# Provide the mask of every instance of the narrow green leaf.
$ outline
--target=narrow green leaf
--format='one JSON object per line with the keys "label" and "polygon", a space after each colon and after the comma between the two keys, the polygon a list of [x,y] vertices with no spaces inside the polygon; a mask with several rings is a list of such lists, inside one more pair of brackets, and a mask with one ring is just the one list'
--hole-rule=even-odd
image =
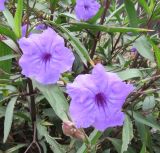
{"label": "narrow green leaf", "polygon": [[152,42],[151,42],[155,55],[156,60],[158,68],[160,69],[160,48]]}
{"label": "narrow green leaf", "polygon": [[45,140],[40,142],[39,142],[41,146],[43,149],[43,153],[48,153],[48,147],[46,143],[45,144]]}
{"label": "narrow green leaf", "polygon": [[9,54],[11,55],[0,56],[0,61],[3,61],[12,59],[19,56],[20,55]]}
{"label": "narrow green leaf", "polygon": [[19,38],[20,38],[22,33],[21,28],[22,20],[23,6],[23,0],[18,0],[17,8],[14,19],[14,31],[18,39]]}
{"label": "narrow green leaf", "polygon": [[50,0],[50,7],[54,10],[55,9],[57,4],[59,0]]}
{"label": "narrow green leaf", "polygon": [[1,69],[6,72],[9,73],[10,73],[11,67],[11,61],[12,63],[11,59],[5,60],[6,56],[8,56],[8,54],[11,55],[12,53],[11,49],[5,44],[2,42],[0,42],[0,69]]}
{"label": "narrow green leaf", "polygon": [[139,113],[134,111],[127,111],[132,117],[133,115],[133,117],[136,121],[148,126],[154,128],[158,130],[160,130],[160,126],[157,122],[148,120],[148,119],[143,116]]}
{"label": "narrow green leaf", "polygon": [[[115,148],[118,153],[122,153],[121,152],[122,141],[119,139],[107,137],[108,140],[111,141],[111,142]],[[134,148],[129,147],[127,151],[123,152],[126,153],[134,153],[136,152],[132,149]]]}
{"label": "narrow green leaf", "polygon": [[150,61],[154,61],[154,58],[152,50],[151,45],[145,36],[141,36],[143,37],[138,38],[133,45],[138,51],[142,56],[150,60]]}
{"label": "narrow green leaf", "polygon": [[14,41],[10,39],[5,39],[7,40],[2,40],[3,43],[7,45],[7,46],[11,48],[11,50],[13,50],[15,52],[20,53],[20,49],[18,47],[17,42],[14,42]]}
{"label": "narrow green leaf", "polygon": [[157,2],[158,3],[158,0],[156,3],[156,1],[157,0],[150,0],[149,6],[150,12],[153,12],[155,5]]}
{"label": "narrow green leaf", "polygon": [[148,14],[151,14],[151,12],[149,8],[146,0],[138,0],[139,3]]}
{"label": "narrow green leaf", "polygon": [[5,113],[4,128],[4,135],[3,142],[5,143],[8,137],[9,133],[11,129],[12,122],[13,118],[13,115],[14,107],[18,97],[13,97],[10,101],[8,105],[7,106],[6,113]]}
{"label": "narrow green leaf", "polygon": [[114,32],[118,32],[123,33],[130,32],[137,33],[141,32],[154,31],[152,30],[140,28],[125,27],[111,26],[104,25],[92,24],[84,23],[82,22],[80,23],[72,23],[72,26],[70,26],[67,28],[71,31],[80,31],[84,29],[88,29],[93,30],[96,32],[96,31],[111,32],[111,33]]}
{"label": "narrow green leaf", "polygon": [[58,153],[65,153],[65,151],[63,150],[61,145],[57,143],[55,139],[50,136],[49,135],[49,134],[46,127],[41,125],[40,123],[37,123],[37,129],[40,135],[45,137],[45,138],[47,142],[50,146],[53,151],[53,152]]}
{"label": "narrow green leaf", "polygon": [[147,96],[144,100],[142,107],[143,110],[146,111],[154,108],[155,104],[156,104],[155,101],[154,95],[149,95],[151,96]]}
{"label": "narrow green leaf", "polygon": [[146,147],[144,143],[141,149],[140,153],[147,153]]}
{"label": "narrow green leaf", "polygon": [[119,139],[114,138],[110,138],[108,137],[107,139],[112,142],[113,145],[118,153],[122,152],[121,151],[122,141]]}
{"label": "narrow green leaf", "polygon": [[139,77],[141,78],[142,76],[142,74],[140,70],[136,69],[126,69],[126,70],[118,72],[117,73],[119,77],[123,80],[126,80]]}
{"label": "narrow green leaf", "polygon": [[68,106],[69,108],[67,101],[62,92],[58,86],[59,85],[54,84],[56,85],[48,85],[44,86],[40,84],[39,83],[34,81],[34,86],[38,88],[42,93],[47,100],[50,104],[53,109],[58,117],[62,119],[64,121],[68,120],[67,111],[68,113]]}
{"label": "narrow green leaf", "polygon": [[84,64],[87,65],[87,61],[90,62],[90,60],[91,60],[87,50],[82,44],[73,34],[73,33],[68,30],[64,27],[60,25],[58,25],[52,22],[49,22],[58,28],[58,30],[59,28],[61,32],[64,33],[64,37],[68,40],[69,40],[69,41],[74,48],[77,53],[80,57]]}
{"label": "narrow green leaf", "polygon": [[103,151],[103,153],[110,153],[110,149],[106,149],[108,150]]}
{"label": "narrow green leaf", "polygon": [[14,29],[14,20],[13,16],[7,8],[6,7],[4,11],[3,12],[3,13],[9,25],[12,29],[13,31]]}
{"label": "narrow green leaf", "polygon": [[122,144],[121,153],[124,153],[122,152],[127,151],[129,143],[130,143],[133,137],[133,127],[132,122],[129,116],[127,115],[125,115],[125,119],[123,128],[122,137]]}
{"label": "narrow green leaf", "polygon": [[106,23],[108,23],[111,19],[113,17],[118,14],[122,11],[123,11],[124,5],[123,3],[120,7],[119,7],[106,18]]}
{"label": "narrow green leaf", "polygon": [[151,153],[153,152],[152,146],[153,147],[151,136],[150,130],[149,127],[148,127],[145,125],[139,122],[134,122],[137,124],[135,124],[137,128],[137,130],[139,134],[142,144],[149,148]]}
{"label": "narrow green leaf", "polygon": [[0,25],[0,34],[4,35],[10,38],[15,41],[16,41],[16,36],[14,32],[10,30],[7,26],[3,25]]}
{"label": "narrow green leaf", "polygon": [[27,145],[25,144],[19,144],[5,151],[4,153],[12,153],[20,149],[21,148],[25,147]]}
{"label": "narrow green leaf", "polygon": [[104,11],[104,7],[101,7],[95,16],[88,21],[88,23],[92,24],[95,23],[96,23],[96,22],[102,15]]}
{"label": "narrow green leaf", "polygon": [[76,0],[70,0],[72,1],[72,5],[75,5],[76,4]]}
{"label": "narrow green leaf", "polygon": [[64,16],[69,18],[74,19],[76,20],[76,16],[73,14],[71,14],[67,12],[59,14],[58,18],[59,17]]}
{"label": "narrow green leaf", "polygon": [[[5,112],[6,110],[4,109],[6,108],[1,106],[0,109],[0,118],[5,116]],[[1,102],[1,101],[0,100],[0,102]]]}
{"label": "narrow green leaf", "polygon": [[[90,134],[89,139],[90,143],[91,141],[91,145],[95,145],[102,134],[102,132],[95,130]],[[87,149],[85,144],[84,144],[78,149],[77,153],[87,153]]]}
{"label": "narrow green leaf", "polygon": [[134,6],[135,6],[133,2],[131,1],[133,0],[124,0],[125,6],[129,20],[129,22],[131,27],[138,27],[138,20],[136,11]]}
{"label": "narrow green leaf", "polygon": [[48,135],[45,135],[46,140],[50,145],[51,150],[56,153],[65,153],[65,152],[62,148],[62,146],[61,146],[57,143],[55,139]]}

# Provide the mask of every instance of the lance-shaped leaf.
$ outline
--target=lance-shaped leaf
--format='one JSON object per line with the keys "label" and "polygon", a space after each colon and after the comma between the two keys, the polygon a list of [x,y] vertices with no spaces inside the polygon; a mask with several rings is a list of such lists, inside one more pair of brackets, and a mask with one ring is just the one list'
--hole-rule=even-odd
{"label": "lance-shaped leaf", "polygon": [[19,37],[20,39],[22,31],[21,30],[22,19],[23,7],[23,0],[18,0],[16,14],[15,12],[14,23],[14,31],[18,39]]}
{"label": "lance-shaped leaf", "polygon": [[34,86],[38,88],[42,93],[47,100],[50,104],[53,109],[58,117],[62,119],[64,121],[68,120],[67,111],[68,113],[68,105],[67,101],[58,85],[54,84],[56,85],[46,85],[44,86],[40,84],[39,83],[34,81]]}
{"label": "lance-shaped leaf", "polygon": [[114,32],[118,32],[123,33],[130,32],[137,33],[141,32],[154,31],[152,30],[140,28],[125,27],[111,26],[106,25],[92,24],[85,23],[81,22],[80,24],[80,22],[78,23],[72,23],[72,25],[67,27],[69,28],[68,29],[71,31],[80,31],[84,29],[88,29],[93,30],[96,32],[96,31],[111,32],[111,33]]}
{"label": "lance-shaped leaf", "polygon": [[122,137],[122,144],[121,153],[124,153],[122,152],[127,151],[128,147],[129,144],[133,137],[133,127],[132,122],[129,116],[127,115],[125,115],[125,119],[123,128]]}
{"label": "lance-shaped leaf", "polygon": [[9,133],[10,132],[13,119],[13,115],[14,107],[18,97],[13,97],[10,101],[8,105],[7,106],[6,113],[5,113],[4,128],[4,135],[3,142],[5,143],[8,137]]}

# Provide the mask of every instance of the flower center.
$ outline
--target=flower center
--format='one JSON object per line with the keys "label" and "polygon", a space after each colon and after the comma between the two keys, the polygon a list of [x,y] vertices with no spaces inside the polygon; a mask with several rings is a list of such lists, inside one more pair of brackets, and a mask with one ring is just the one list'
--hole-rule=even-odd
{"label": "flower center", "polygon": [[95,97],[95,101],[99,108],[101,105],[103,108],[106,103],[106,97],[104,93],[100,92],[101,93],[97,93]]}
{"label": "flower center", "polygon": [[89,6],[85,4],[84,6],[85,10],[88,10],[89,8]]}
{"label": "flower center", "polygon": [[44,53],[42,56],[42,58],[43,62],[47,63],[49,60],[50,62],[50,60],[52,56],[50,53]]}

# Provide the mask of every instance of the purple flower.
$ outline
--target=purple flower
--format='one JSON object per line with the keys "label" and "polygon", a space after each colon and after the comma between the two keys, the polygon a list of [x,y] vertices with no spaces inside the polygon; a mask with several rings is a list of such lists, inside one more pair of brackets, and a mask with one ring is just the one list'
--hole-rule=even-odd
{"label": "purple flower", "polygon": [[[36,26],[35,29],[41,31],[48,29],[46,28],[48,27],[44,24],[40,24]],[[24,24],[22,27],[22,37],[25,37],[26,36],[27,28],[27,24]],[[31,31],[29,35],[33,33]]]}
{"label": "purple flower", "polygon": [[105,70],[101,64],[97,64],[94,68],[92,72],[92,74],[88,74],[82,75],[77,76],[74,82],[67,85],[67,92],[70,96],[71,97],[70,112],[71,117],[77,128],[86,128],[90,126],[92,126],[101,131],[102,131],[109,127],[113,127],[115,126],[122,125],[124,120],[124,115],[122,111],[121,113],[122,106],[124,103],[127,96],[132,92],[134,88],[132,84],[127,84],[120,79],[115,73],[107,72]]}
{"label": "purple flower", "polygon": [[22,37],[25,37],[26,36],[27,28],[27,24],[24,24],[21,29],[22,29]]}
{"label": "purple flower", "polygon": [[86,21],[93,17],[94,16],[95,16],[98,11],[100,7],[100,4],[95,0],[77,0],[76,2],[75,11],[76,15],[79,20],[83,20]]}
{"label": "purple flower", "polygon": [[44,24],[39,24],[34,28],[37,30],[46,30],[47,28],[48,27]]}
{"label": "purple flower", "polygon": [[132,47],[131,50],[131,52],[137,52],[137,49],[134,47]]}
{"label": "purple flower", "polygon": [[4,4],[6,0],[0,0],[0,11],[3,11],[5,8]]}
{"label": "purple flower", "polygon": [[28,77],[32,78],[43,84],[53,84],[57,82],[60,76],[60,74],[66,71],[71,69],[74,59],[73,53],[69,49],[64,46],[64,39],[57,34],[53,29],[49,28],[40,33],[41,34],[32,34],[27,38],[24,37],[19,40],[19,45],[23,52],[23,54],[19,61],[19,65],[21,66],[22,70],[22,74],[23,74]]}

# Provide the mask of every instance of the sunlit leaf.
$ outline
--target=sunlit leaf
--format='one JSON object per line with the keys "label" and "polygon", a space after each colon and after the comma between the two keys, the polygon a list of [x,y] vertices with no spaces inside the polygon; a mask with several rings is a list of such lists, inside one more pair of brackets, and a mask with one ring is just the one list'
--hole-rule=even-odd
{"label": "sunlit leaf", "polygon": [[22,20],[23,8],[23,0],[18,0],[16,14],[15,12],[14,22],[15,26],[14,24],[14,31],[18,39],[19,38],[20,38],[22,33],[21,28],[22,24]]}
{"label": "sunlit leaf", "polygon": [[138,22],[137,13],[136,12],[134,2],[133,4],[132,0],[124,0],[124,2],[127,13],[129,20],[130,26],[133,27],[138,27]]}

